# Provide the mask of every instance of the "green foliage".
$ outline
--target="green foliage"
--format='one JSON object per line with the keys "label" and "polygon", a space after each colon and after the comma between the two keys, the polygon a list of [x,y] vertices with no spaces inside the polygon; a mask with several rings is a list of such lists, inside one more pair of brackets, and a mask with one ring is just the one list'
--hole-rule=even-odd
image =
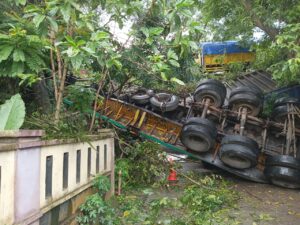
{"label": "green foliage", "polygon": [[109,178],[106,176],[104,176],[100,175],[95,178],[93,182],[93,186],[97,189],[98,193],[102,196],[105,194],[110,190],[111,186]]}
{"label": "green foliage", "polygon": [[[299,55],[299,34],[300,27],[299,22],[300,16],[300,8],[299,1],[295,0],[279,1],[265,0],[267,1],[250,1],[246,0],[238,1],[231,0],[227,1],[217,0],[204,0],[201,5],[203,16],[203,20],[207,23],[210,35],[213,34],[213,40],[223,40],[238,39],[244,42],[255,41],[253,48],[256,52],[256,59],[254,64],[254,68],[269,71],[273,74],[273,78],[281,85],[286,85],[295,83],[299,83],[299,74],[300,70]],[[255,40],[258,32],[261,32],[262,37],[258,40]]]}
{"label": "green foliage", "polygon": [[274,104],[276,100],[277,98],[278,100],[278,96],[276,94],[272,94],[272,95],[268,97],[270,98],[265,99],[264,103],[263,108],[262,116],[266,118],[269,118],[271,116],[274,109]]}
{"label": "green foliage", "polygon": [[71,101],[72,101],[73,104],[69,107],[70,110],[77,111],[85,113],[90,110],[91,110],[92,105],[95,98],[95,90],[91,88],[88,88],[82,85],[71,85],[66,88],[67,96],[66,94],[66,98]]}
{"label": "green foliage", "polygon": [[7,34],[0,34],[0,76],[6,76],[15,77],[19,75],[36,74],[45,69],[46,64],[45,63],[45,47],[47,46],[47,42],[39,37],[35,35],[28,35],[26,30],[19,27],[12,27]]}
{"label": "green foliage", "polygon": [[116,168],[116,178],[120,169],[122,172],[122,180],[125,187],[134,185],[138,186],[151,185],[158,186],[163,184],[167,181],[166,177],[169,172],[170,167],[168,162],[166,153],[161,150],[158,144],[145,141],[147,142],[136,142],[132,148],[128,147],[124,150],[126,154],[126,158],[118,160]]}
{"label": "green foliage", "polygon": [[282,33],[276,37],[276,42],[272,46],[273,51],[280,53],[286,53],[286,58],[279,58],[276,63],[272,64],[269,69],[272,73],[274,78],[279,84],[283,85],[287,85],[293,83],[300,83],[300,48],[299,44],[300,36],[300,23],[293,24],[289,24],[284,28]]}
{"label": "green foliage", "polygon": [[200,180],[201,185],[202,184],[206,186],[200,192],[199,187],[193,185],[184,190],[184,194],[181,199],[183,204],[190,209],[184,219],[183,217],[184,224],[196,224],[194,225],[210,224],[218,222],[216,218],[212,215],[226,205],[232,205],[236,197],[235,193],[228,189],[226,182],[221,180],[221,183],[218,177],[206,177]]}
{"label": "green foliage", "polygon": [[42,114],[38,112],[34,112],[28,117],[26,119],[23,127],[27,129],[40,129],[45,130],[46,134],[43,138],[46,139],[75,139],[79,141],[89,141],[88,137],[85,136],[88,134],[88,126],[87,119],[86,115],[77,112],[73,113],[66,113],[62,114],[61,120],[56,124],[53,120],[53,114]]}
{"label": "green foliage", "polygon": [[20,95],[16,94],[9,99],[4,104],[0,105],[0,118],[1,116],[0,125],[0,131],[7,130],[18,130],[22,125],[24,121],[25,113],[25,106],[23,101]]}
{"label": "green foliage", "polygon": [[76,218],[77,222],[81,225],[92,225],[96,224],[105,225],[111,225],[115,224],[116,219],[114,209],[105,201],[103,196],[110,190],[110,182],[107,176],[98,176],[94,181],[94,186],[97,190],[97,193],[90,196],[86,199],[85,203],[80,206],[80,215]]}
{"label": "green foliage", "polygon": [[237,199],[237,194],[233,191],[229,189],[229,184],[220,177],[219,176],[205,177],[200,178],[191,174],[194,180],[203,185],[203,188],[196,185],[183,182],[179,189],[166,191],[159,189],[151,189],[147,188],[142,191],[131,191],[125,195],[120,196],[115,199],[115,208],[116,216],[120,219],[114,223],[117,224],[130,224],[134,225],[147,224],[165,224],[188,225],[192,224],[199,225],[207,225],[214,224],[225,225],[238,224],[238,222],[233,219],[228,218],[223,210],[226,206],[228,210],[233,207]]}

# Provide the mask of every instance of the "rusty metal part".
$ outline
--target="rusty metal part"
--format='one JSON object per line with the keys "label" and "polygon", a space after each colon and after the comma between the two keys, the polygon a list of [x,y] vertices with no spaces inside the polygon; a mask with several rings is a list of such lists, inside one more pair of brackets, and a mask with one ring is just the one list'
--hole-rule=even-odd
{"label": "rusty metal part", "polygon": [[207,114],[208,108],[210,104],[211,101],[210,98],[206,98],[204,101],[204,106],[201,116],[201,118],[205,118]]}
{"label": "rusty metal part", "polygon": [[[252,125],[264,127],[266,123],[266,121],[262,119],[249,115],[247,115],[247,119],[246,124],[250,124]],[[283,130],[285,124],[272,121],[269,121],[268,123],[268,127],[272,128],[272,127],[277,129],[279,130]],[[224,110],[219,108],[214,107],[214,106],[211,105],[207,107],[212,113],[210,114],[216,114],[219,116],[221,115],[219,114],[223,114]],[[229,117],[234,118],[238,118],[239,114],[239,112],[237,112],[226,109],[226,114],[229,119]],[[200,109],[203,108],[203,104],[201,103],[191,103],[191,106],[193,106],[193,109],[198,108]],[[295,127],[295,134],[298,136],[300,136],[300,129],[299,129]]]}
{"label": "rusty metal part", "polygon": [[262,134],[262,145],[261,152],[263,153],[265,151],[267,142],[267,128],[264,128]]}
{"label": "rusty metal part", "polygon": [[243,135],[245,128],[245,126],[247,118],[247,109],[248,108],[244,107],[241,109],[241,113],[240,126],[240,135]]}

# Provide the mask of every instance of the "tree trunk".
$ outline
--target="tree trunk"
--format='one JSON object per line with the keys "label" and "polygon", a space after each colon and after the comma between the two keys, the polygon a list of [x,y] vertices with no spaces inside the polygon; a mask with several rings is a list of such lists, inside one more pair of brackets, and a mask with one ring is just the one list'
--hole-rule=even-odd
{"label": "tree trunk", "polygon": [[[63,71],[61,72],[59,72],[62,76],[60,80],[60,83],[57,95],[57,99],[55,111],[55,115],[54,120],[55,118],[55,123],[58,123],[60,118],[60,113],[62,104],[64,89],[65,85],[65,81],[67,73],[67,63],[65,62],[63,67]],[[62,63],[60,60],[60,65],[62,65]]]}
{"label": "tree trunk", "polygon": [[251,0],[240,0],[240,1],[244,8],[250,16],[254,25],[261,29],[262,30],[273,40],[275,40],[277,35],[279,34],[279,30],[274,27],[268,25],[254,12],[252,2]]}
{"label": "tree trunk", "polygon": [[37,103],[39,108],[40,108],[43,113],[50,113],[51,111],[51,103],[49,93],[47,89],[45,80],[43,79],[33,85],[33,90],[35,95],[35,99]]}
{"label": "tree trunk", "polygon": [[94,103],[93,112],[92,119],[90,125],[89,131],[91,132],[93,128],[95,120],[97,105],[100,92],[100,91],[103,87],[106,77],[108,73],[108,72],[107,70],[104,74],[103,78],[101,79],[100,79],[98,87],[95,98]]}

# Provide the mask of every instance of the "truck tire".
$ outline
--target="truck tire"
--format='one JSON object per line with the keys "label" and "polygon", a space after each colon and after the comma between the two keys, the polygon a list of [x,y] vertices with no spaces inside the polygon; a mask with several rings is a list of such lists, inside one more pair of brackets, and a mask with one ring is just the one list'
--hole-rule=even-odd
{"label": "truck tire", "polygon": [[267,157],[265,162],[265,166],[280,166],[289,168],[293,169],[300,170],[300,160],[288,155],[276,155],[274,156],[269,156]]}
{"label": "truck tire", "polygon": [[180,136],[180,139],[183,145],[190,150],[201,153],[206,152],[213,148],[215,145],[215,138],[210,134],[212,133],[207,127],[199,125],[193,124],[188,124],[190,125],[185,125],[182,129]]}
{"label": "truck tire", "polygon": [[282,187],[294,189],[300,188],[300,171],[295,169],[286,167],[278,166],[266,166],[264,172],[265,176],[267,177],[272,184]]}
{"label": "truck tire", "polygon": [[206,81],[200,83],[194,93],[194,101],[197,102],[202,102],[205,98],[209,98],[211,101],[211,105],[215,106],[216,107],[220,107],[223,105],[226,95],[226,87],[220,82],[216,80],[208,79],[210,80],[204,80]]}
{"label": "truck tire", "polygon": [[218,86],[222,92],[222,94],[226,96],[227,91],[226,88],[223,83],[218,80],[212,79],[208,79],[201,81],[197,86],[197,88],[203,85],[208,84],[212,84]]}
{"label": "truck tire", "polygon": [[219,157],[223,163],[233,168],[240,169],[246,169],[251,168],[257,165],[257,155],[255,155],[251,149],[247,148],[247,147],[235,144],[227,144],[221,146]]}
{"label": "truck tire", "polygon": [[141,89],[137,91],[131,98],[131,100],[135,103],[140,105],[144,105],[148,103],[149,103],[150,97],[147,93],[147,90],[145,89]]}
{"label": "truck tire", "polygon": [[274,102],[274,108],[277,108],[275,107],[285,105],[289,103],[294,104],[298,106],[300,105],[299,99],[292,97],[282,97],[278,99]]}
{"label": "truck tire", "polygon": [[231,92],[229,100],[229,106],[233,111],[237,111],[242,107],[246,107],[248,110],[248,114],[253,116],[257,116],[260,112],[262,108],[263,105],[262,94],[259,90],[255,89],[252,89],[248,87],[238,87]]}
{"label": "truck tire", "polygon": [[[273,120],[280,123],[284,123],[287,118],[288,112],[289,111],[288,108],[287,104],[290,103],[295,105],[296,106],[300,106],[300,103],[298,99],[297,98],[289,97],[282,97],[275,101],[274,106],[274,108],[271,116]],[[295,117],[295,121],[298,125],[300,122],[298,117]]]}
{"label": "truck tire", "polygon": [[229,144],[235,144],[247,147],[254,150],[257,153],[255,154],[259,154],[259,147],[257,143],[257,142],[250,138],[246,136],[236,135],[226,135],[222,140],[222,145]]}
{"label": "truck tire", "polygon": [[177,96],[165,93],[158,93],[156,94],[150,98],[150,102],[154,110],[156,110],[166,112],[173,111],[177,108],[179,103],[179,99]]}
{"label": "truck tire", "polygon": [[208,129],[210,134],[212,138],[216,138],[217,136],[217,131],[215,123],[207,119],[198,117],[190,117],[186,122],[184,126],[189,125],[197,125],[205,127]]}

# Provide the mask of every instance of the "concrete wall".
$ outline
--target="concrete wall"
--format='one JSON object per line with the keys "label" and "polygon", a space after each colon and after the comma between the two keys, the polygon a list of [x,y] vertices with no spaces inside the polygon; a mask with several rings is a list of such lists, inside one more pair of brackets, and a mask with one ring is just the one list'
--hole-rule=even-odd
{"label": "concrete wall", "polygon": [[[64,196],[71,193],[77,189],[85,185],[89,184],[92,179],[96,174],[96,152],[97,146],[99,149],[99,165],[100,173],[111,170],[111,159],[112,147],[108,138],[104,140],[90,142],[94,148],[92,148],[88,143],[70,144],[66,144],[55,146],[48,146],[42,147],[41,155],[40,176],[40,204],[42,208],[46,207],[58,200]],[[53,175],[52,182],[52,197],[46,197],[45,191],[46,181],[45,183],[46,169],[46,160],[47,156],[53,156],[53,166],[52,171]],[[68,187],[63,189],[63,159],[64,153],[68,153],[69,160],[68,171]],[[79,149],[81,152],[80,175],[80,182],[76,183],[76,156]],[[89,148],[91,153],[91,174],[92,175],[88,176],[88,154]],[[104,156],[104,150],[106,144],[107,148],[107,155],[106,159],[107,167],[105,171],[104,164],[105,159]]]}
{"label": "concrete wall", "polygon": [[[30,136],[30,141],[26,142],[23,134],[22,141],[18,141],[18,137],[13,137],[17,142],[6,144],[0,143],[0,165],[1,169],[0,198],[0,224],[6,225],[15,224],[40,224],[41,218],[43,218],[43,224],[47,224],[47,215],[51,215],[51,212],[59,208],[59,221],[63,220],[68,213],[67,208],[72,205],[72,213],[78,209],[78,201],[73,202],[75,198],[83,193],[89,193],[93,178],[98,174],[104,174],[110,176],[112,185],[114,184],[114,141],[112,132],[108,130],[103,130],[100,136],[93,137],[89,143],[77,143],[71,140],[63,140],[41,141]],[[80,164],[78,160],[78,151],[80,151]],[[80,170],[80,180],[77,178]],[[97,156],[97,150],[99,150],[99,156]],[[100,171],[96,171],[98,165]]]}
{"label": "concrete wall", "polygon": [[39,183],[40,184],[40,150],[39,146],[34,148],[30,148],[25,150],[16,150],[16,161],[15,184],[15,222],[20,221],[29,216],[34,214],[39,211],[40,205],[38,196],[40,195]]}
{"label": "concrete wall", "polygon": [[1,225],[12,224],[13,220],[14,210],[14,186],[15,178],[14,180],[15,172],[15,151],[9,151],[7,152],[0,152],[0,165],[1,169],[0,174],[0,223]]}

